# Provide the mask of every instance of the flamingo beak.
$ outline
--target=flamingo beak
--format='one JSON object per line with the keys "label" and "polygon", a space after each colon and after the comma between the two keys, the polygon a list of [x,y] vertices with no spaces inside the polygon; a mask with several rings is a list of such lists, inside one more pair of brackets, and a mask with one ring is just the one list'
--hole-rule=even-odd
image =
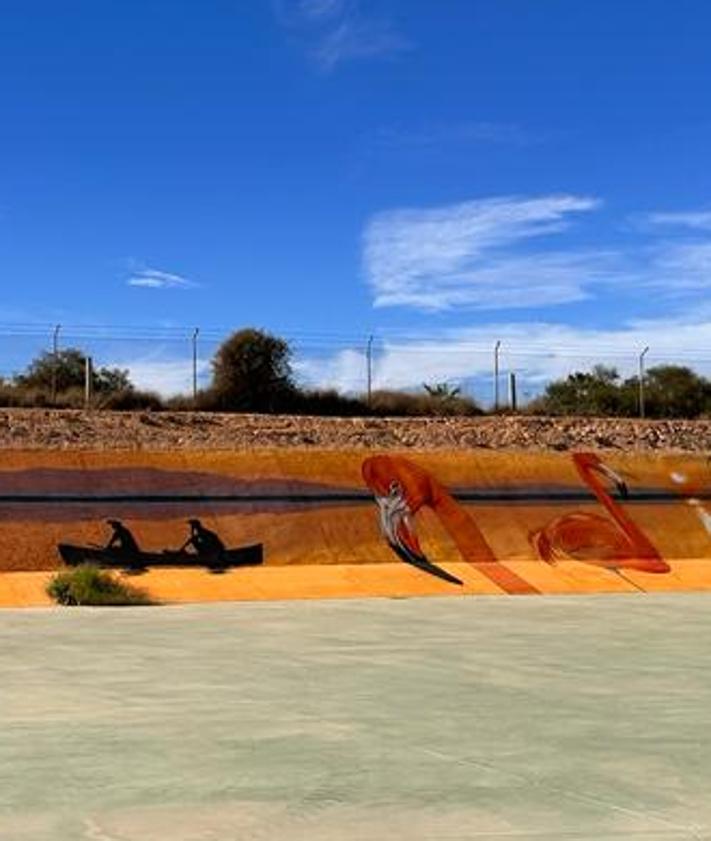
{"label": "flamingo beak", "polygon": [[398,483],[392,482],[388,495],[382,496],[376,496],[375,500],[378,506],[380,527],[384,537],[395,553],[404,561],[415,564],[428,562],[420,546],[413,524],[411,511],[403,492]]}
{"label": "flamingo beak", "polygon": [[622,499],[627,499],[629,495],[629,489],[627,483],[619,474],[601,462],[598,466],[599,471],[610,480],[613,482],[619,494]]}

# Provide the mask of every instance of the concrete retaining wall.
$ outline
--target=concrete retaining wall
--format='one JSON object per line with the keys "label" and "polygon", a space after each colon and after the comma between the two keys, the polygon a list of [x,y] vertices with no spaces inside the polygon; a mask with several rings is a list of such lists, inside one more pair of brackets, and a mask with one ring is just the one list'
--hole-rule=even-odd
{"label": "concrete retaining wall", "polygon": [[178,548],[190,533],[186,521],[196,516],[230,548],[257,543],[264,545],[264,566],[212,573],[196,559],[195,569],[156,568],[133,577],[159,599],[169,601],[449,594],[513,594],[704,589],[711,588],[711,505],[707,459],[690,455],[559,453],[501,453],[481,451],[341,451],[292,448],[234,452],[206,451],[3,451],[0,467],[0,604],[43,604],[46,577],[60,566],[57,544],[104,545],[109,535],[106,519],[121,519],[148,553]]}

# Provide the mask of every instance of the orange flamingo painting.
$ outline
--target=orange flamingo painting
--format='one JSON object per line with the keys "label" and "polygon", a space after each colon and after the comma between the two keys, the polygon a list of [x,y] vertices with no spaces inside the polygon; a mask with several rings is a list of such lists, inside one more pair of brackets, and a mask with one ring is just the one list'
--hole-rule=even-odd
{"label": "orange flamingo painting", "polygon": [[652,573],[665,573],[671,570],[654,546],[604,485],[603,480],[612,482],[621,498],[626,499],[629,491],[624,480],[594,453],[575,453],[572,458],[580,476],[609,514],[609,519],[593,513],[579,512],[563,515],[532,535],[531,539],[541,558],[551,564],[564,560],[576,560],[615,570],[628,569]]}
{"label": "orange flamingo painting", "polygon": [[432,564],[426,557],[420,545],[414,526],[414,517],[423,506],[429,507],[436,515],[466,561],[477,564],[477,568],[504,590],[511,593],[534,593],[538,591],[510,570],[499,564],[492,550],[477,525],[467,512],[438,481],[425,470],[407,459],[396,456],[379,455],[366,459],[362,466],[362,474],[365,482],[374,494],[378,506],[381,532],[393,550],[403,561],[451,581],[454,577]]}

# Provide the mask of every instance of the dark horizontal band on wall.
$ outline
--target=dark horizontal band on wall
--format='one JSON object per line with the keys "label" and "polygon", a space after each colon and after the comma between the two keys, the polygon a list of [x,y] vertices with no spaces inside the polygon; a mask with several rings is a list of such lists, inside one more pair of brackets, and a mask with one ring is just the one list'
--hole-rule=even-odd
{"label": "dark horizontal band on wall", "polygon": [[[321,505],[371,502],[373,495],[363,492],[312,494],[95,494],[0,494],[0,504],[50,504],[54,505],[77,504],[133,503],[138,504],[252,504],[304,504]],[[475,491],[453,492],[454,498],[462,502],[476,502],[488,504],[538,504],[580,502],[589,502],[595,500],[593,493],[585,490],[549,490],[484,489]],[[678,493],[661,489],[639,489],[623,499],[616,497],[620,502],[639,503],[668,503],[688,501],[692,499],[711,500],[711,491],[690,494]]]}

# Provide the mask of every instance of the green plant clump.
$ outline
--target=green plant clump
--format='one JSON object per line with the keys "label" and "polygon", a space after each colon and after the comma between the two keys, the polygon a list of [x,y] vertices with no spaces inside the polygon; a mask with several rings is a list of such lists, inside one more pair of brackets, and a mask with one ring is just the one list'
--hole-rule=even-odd
{"label": "green plant clump", "polygon": [[60,605],[73,606],[87,605],[94,606],[147,605],[152,603],[146,592],[120,580],[114,575],[93,565],[85,564],[74,569],[57,573],[47,585],[47,594]]}

